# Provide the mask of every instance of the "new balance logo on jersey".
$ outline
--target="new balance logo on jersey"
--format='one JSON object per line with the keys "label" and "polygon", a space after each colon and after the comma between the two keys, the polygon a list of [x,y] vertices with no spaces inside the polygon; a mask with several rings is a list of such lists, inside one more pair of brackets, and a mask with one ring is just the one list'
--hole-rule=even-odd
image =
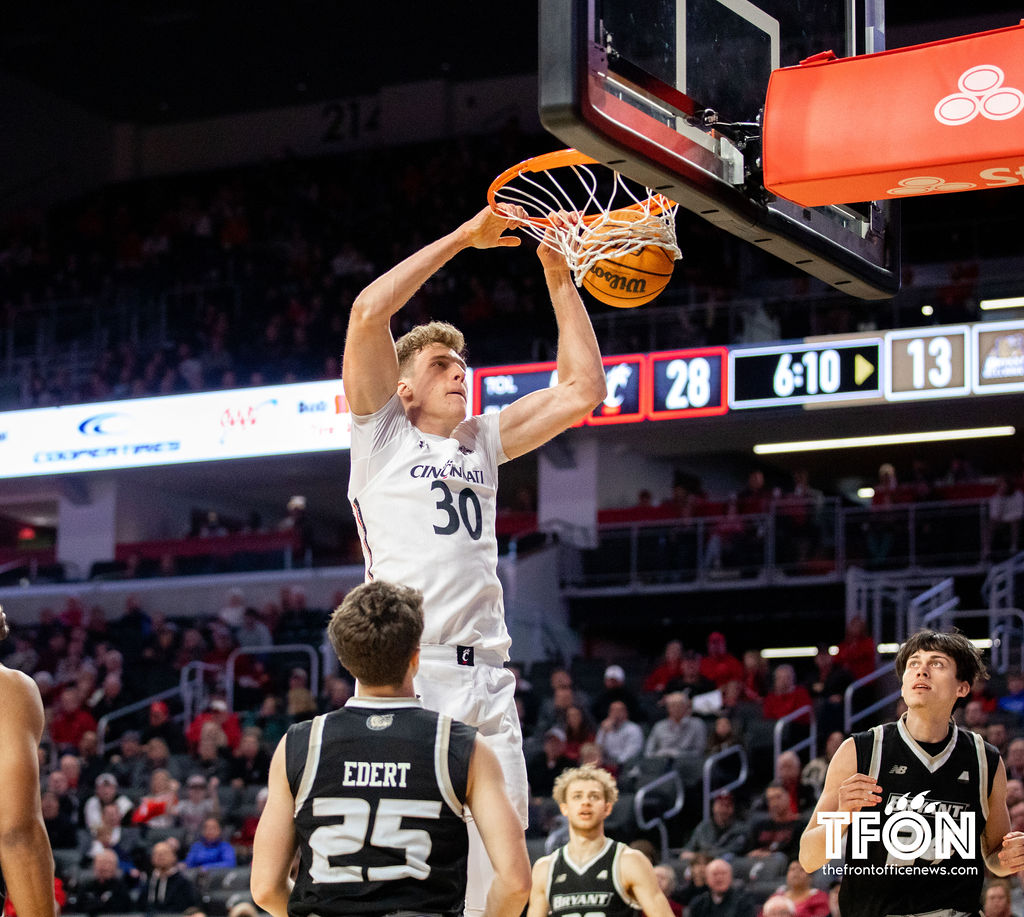
{"label": "new balance logo on jersey", "polygon": [[907,772],[907,766],[903,765],[895,765],[890,769],[889,774],[893,774],[902,775]]}
{"label": "new balance logo on jersey", "polygon": [[966,770],[960,774],[958,778],[958,782],[969,782],[970,779],[969,772]]}
{"label": "new balance logo on jersey", "polygon": [[608,878],[608,874],[607,870],[601,870],[596,877],[597,880],[605,880]]}
{"label": "new balance logo on jersey", "polygon": [[565,882],[567,878],[567,874],[561,873],[556,876],[554,880],[554,884]]}

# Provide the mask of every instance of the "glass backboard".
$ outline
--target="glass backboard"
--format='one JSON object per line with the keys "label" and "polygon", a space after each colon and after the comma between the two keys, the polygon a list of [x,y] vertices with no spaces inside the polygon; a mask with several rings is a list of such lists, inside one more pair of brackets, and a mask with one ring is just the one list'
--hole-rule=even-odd
{"label": "glass backboard", "polygon": [[760,120],[771,71],[830,49],[840,56],[884,50],[884,0],[545,0],[540,5],[540,116],[545,127],[563,142],[663,194],[716,225],[848,293],[867,299],[889,298],[900,289],[898,204],[886,201],[808,209],[770,194],[761,183]]}

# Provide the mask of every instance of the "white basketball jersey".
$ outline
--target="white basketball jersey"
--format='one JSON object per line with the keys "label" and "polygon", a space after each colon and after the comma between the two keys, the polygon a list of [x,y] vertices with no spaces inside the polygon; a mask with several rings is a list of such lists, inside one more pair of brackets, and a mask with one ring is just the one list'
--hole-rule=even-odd
{"label": "white basketball jersey", "polygon": [[397,393],[376,414],[352,417],[351,472],[348,492],[362,540],[367,580],[383,580],[417,588],[424,593],[425,626],[422,643],[467,646],[498,652],[506,660],[510,640],[504,619],[501,587],[497,574],[497,547],[495,524],[498,465],[507,460],[501,449],[498,414],[474,416],[459,424],[449,438],[422,433],[407,418]]}

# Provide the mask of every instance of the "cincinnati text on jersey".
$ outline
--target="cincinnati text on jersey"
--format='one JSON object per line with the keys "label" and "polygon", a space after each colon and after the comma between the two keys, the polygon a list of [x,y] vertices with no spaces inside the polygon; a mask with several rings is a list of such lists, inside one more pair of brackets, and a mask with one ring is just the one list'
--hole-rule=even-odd
{"label": "cincinnati text on jersey", "polygon": [[484,485],[483,469],[468,470],[461,466],[456,468],[450,460],[440,468],[432,465],[420,464],[414,465],[410,470],[410,476],[414,478],[456,478]]}

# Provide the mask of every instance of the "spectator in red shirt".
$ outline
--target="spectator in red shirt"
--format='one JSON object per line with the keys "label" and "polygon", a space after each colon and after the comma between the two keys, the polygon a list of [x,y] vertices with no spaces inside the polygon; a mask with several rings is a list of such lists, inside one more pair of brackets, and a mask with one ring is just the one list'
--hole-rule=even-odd
{"label": "spectator in red shirt", "polygon": [[682,676],[682,661],[683,647],[680,640],[670,640],[665,647],[662,663],[655,668],[645,679],[643,685],[643,691],[647,693],[662,694],[670,680]]}
{"label": "spectator in red shirt", "polygon": [[836,662],[844,667],[858,680],[875,671],[877,667],[875,642],[867,632],[864,619],[856,615],[848,621],[843,641],[839,645],[837,654],[835,658]]}
{"label": "spectator in red shirt", "polygon": [[58,748],[70,748],[77,749],[84,733],[97,730],[97,722],[90,713],[83,708],[81,694],[76,686],[70,686],[61,691],[58,703],[58,708],[50,722],[49,729],[51,739]]}
{"label": "spectator in red shirt", "polygon": [[729,681],[741,681],[744,674],[743,665],[738,659],[727,651],[725,636],[719,632],[713,632],[708,636],[707,645],[708,653],[702,660],[700,666],[700,674],[715,683],[716,687],[720,688]]}
{"label": "spectator in red shirt", "polygon": [[[795,672],[790,664],[781,664],[774,670],[772,691],[764,698],[762,709],[766,719],[776,720],[802,707],[811,705],[811,698],[806,688],[796,683]],[[805,715],[796,721],[804,725],[809,724],[809,717]]]}
{"label": "spectator in red shirt", "polygon": [[208,710],[196,716],[187,728],[185,736],[190,748],[194,750],[198,747],[203,725],[207,722],[214,722],[224,732],[229,748],[233,753],[237,748],[241,738],[241,728],[237,714],[230,713],[224,700],[216,698],[210,702]]}

